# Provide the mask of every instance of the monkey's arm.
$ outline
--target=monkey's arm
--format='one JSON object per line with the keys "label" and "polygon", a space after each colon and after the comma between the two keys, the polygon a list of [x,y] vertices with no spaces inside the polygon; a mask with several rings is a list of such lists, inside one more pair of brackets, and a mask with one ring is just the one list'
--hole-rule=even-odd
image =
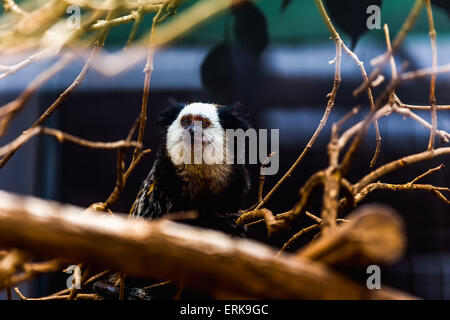
{"label": "monkey's arm", "polygon": [[130,210],[131,217],[140,217],[148,219],[152,219],[157,218],[168,212],[172,206],[170,200],[161,189],[160,178],[156,175],[158,162],[157,160],[154,166],[147,177],[143,182],[140,190]]}

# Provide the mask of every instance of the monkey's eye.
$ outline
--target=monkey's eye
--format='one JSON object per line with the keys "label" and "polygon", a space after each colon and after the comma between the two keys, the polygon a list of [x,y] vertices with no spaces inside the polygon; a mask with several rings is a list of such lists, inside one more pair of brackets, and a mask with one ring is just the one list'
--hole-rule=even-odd
{"label": "monkey's eye", "polygon": [[191,122],[191,120],[189,116],[185,116],[183,117],[182,117],[181,121],[180,121],[183,126],[188,126]]}
{"label": "monkey's eye", "polygon": [[206,128],[209,127],[210,123],[208,120],[204,119],[202,121],[202,128]]}

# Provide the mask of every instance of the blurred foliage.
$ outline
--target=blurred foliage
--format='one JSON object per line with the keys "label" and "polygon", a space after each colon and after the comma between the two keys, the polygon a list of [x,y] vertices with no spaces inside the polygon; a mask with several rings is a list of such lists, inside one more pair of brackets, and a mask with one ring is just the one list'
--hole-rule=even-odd
{"label": "blurred foliage", "polygon": [[[257,0],[256,4],[265,15],[267,21],[270,40],[272,44],[292,45],[328,41],[329,33],[322,21],[313,0],[292,0],[285,10],[281,9],[283,0]],[[229,12],[224,15],[210,21],[199,28],[194,32],[187,35],[176,43],[180,45],[213,45],[223,40],[224,29],[226,25],[226,19],[233,14]],[[399,30],[405,18],[405,13],[409,11],[413,4],[414,0],[385,0],[382,9],[382,24],[388,23],[393,36]],[[133,24],[127,24],[113,28],[106,46],[121,46],[125,43]],[[439,27],[438,31],[438,39],[445,34],[450,35],[450,18],[442,8],[434,6],[434,17]],[[428,34],[428,24],[425,10],[423,10],[420,17],[411,34]],[[382,29],[369,31],[362,38],[362,42],[371,39],[384,43],[384,37]],[[138,37],[149,30],[153,15],[147,14],[139,30]],[[180,7],[180,11],[200,0],[187,0]],[[344,41],[350,43],[349,37],[340,30]],[[17,0],[18,5],[26,1]],[[0,7],[0,15],[4,10]],[[39,0],[38,2],[46,2],[43,0]]]}
{"label": "blurred foliage", "polygon": [[[268,25],[271,44],[277,44],[294,45],[302,43],[323,42],[328,41],[329,33],[322,21],[313,0],[293,0],[284,11],[281,10],[282,0],[260,0],[255,2],[266,17]],[[217,43],[223,39],[223,32],[226,22],[226,18],[224,15],[204,25],[195,32],[185,37],[177,43],[188,45],[208,45]],[[409,11],[415,1],[412,0],[385,0],[382,9],[382,24],[388,23],[393,36],[399,30],[405,19],[405,13]],[[434,16],[438,26],[438,37],[444,33],[450,35],[450,20],[445,11],[435,6],[434,9]],[[428,24],[426,14],[426,10],[423,10],[419,19],[411,34],[419,34],[428,35]],[[382,29],[367,32],[362,39],[362,42],[369,37],[384,44],[385,40]],[[180,9],[181,11],[184,7],[189,5],[198,0],[187,0]],[[344,41],[349,41],[349,36],[342,34]],[[150,24],[150,20],[148,16],[145,24],[148,28]],[[126,38],[126,33],[122,38]]]}

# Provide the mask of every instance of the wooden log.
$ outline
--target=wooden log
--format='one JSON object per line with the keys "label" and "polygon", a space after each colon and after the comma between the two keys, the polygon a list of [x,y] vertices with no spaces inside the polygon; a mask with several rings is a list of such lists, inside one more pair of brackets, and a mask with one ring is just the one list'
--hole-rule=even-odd
{"label": "wooden log", "polygon": [[356,210],[348,216],[349,222],[342,225],[332,232],[323,236],[314,242],[299,251],[296,255],[301,259],[308,259],[321,262],[329,266],[360,267],[366,267],[371,264],[384,265],[392,264],[400,259],[404,253],[406,245],[406,237],[403,222],[399,216],[394,210],[387,206],[370,204],[363,206]]}
{"label": "wooden log", "polygon": [[121,271],[130,276],[171,279],[211,292],[228,292],[240,296],[275,299],[411,299],[410,295],[391,290],[368,290],[365,286],[350,280],[319,263],[286,255],[276,258],[275,251],[269,247],[250,240],[230,237],[222,233],[179,224],[165,220],[150,221],[138,220],[130,220],[120,215],[110,216],[87,212],[80,208],[32,198],[19,196],[0,191],[0,246],[14,247],[53,257],[63,257],[75,263],[83,262],[89,265]]}

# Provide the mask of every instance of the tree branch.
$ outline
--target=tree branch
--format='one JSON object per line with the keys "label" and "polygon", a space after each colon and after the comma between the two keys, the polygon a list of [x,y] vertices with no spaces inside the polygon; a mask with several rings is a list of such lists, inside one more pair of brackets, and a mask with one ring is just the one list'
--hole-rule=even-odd
{"label": "tree branch", "polygon": [[93,214],[72,206],[64,206],[34,198],[16,196],[0,191],[0,244],[8,246],[13,246],[49,256],[63,257],[71,261],[82,261],[90,265],[119,270],[130,276],[172,279],[210,292],[225,291],[252,297],[279,299],[408,299],[412,296],[384,288],[380,290],[371,290],[350,280],[320,264],[286,255],[275,257],[275,251],[267,246],[248,240],[232,238],[221,233],[178,224],[164,220],[156,221],[130,220],[124,217]]}

